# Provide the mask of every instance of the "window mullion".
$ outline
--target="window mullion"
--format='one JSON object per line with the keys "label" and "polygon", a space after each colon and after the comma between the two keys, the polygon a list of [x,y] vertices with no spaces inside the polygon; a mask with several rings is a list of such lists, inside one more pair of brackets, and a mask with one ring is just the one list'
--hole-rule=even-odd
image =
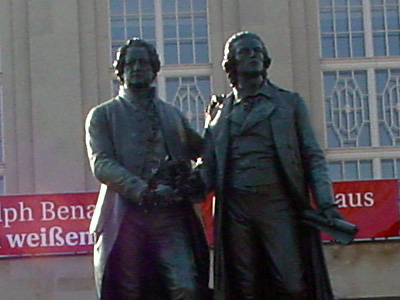
{"label": "window mullion", "polygon": [[[400,18],[400,3],[398,3],[398,12]],[[400,28],[400,23],[399,26]]]}
{"label": "window mullion", "polygon": [[[165,64],[164,45],[163,15],[162,6],[162,0],[154,0],[155,20],[155,25],[156,45],[162,66],[166,65]],[[157,91],[158,95],[162,100],[167,101],[166,96],[166,89],[165,76],[162,75],[163,72],[160,72],[157,78]]]}
{"label": "window mullion", "polygon": [[124,36],[126,40],[127,38],[127,26],[128,28],[127,23],[127,15],[126,4],[126,0],[122,2],[123,10],[123,14],[122,19],[123,17],[124,31]]}
{"label": "window mullion", "polygon": [[334,44],[334,57],[338,57],[338,40],[336,16],[336,5],[334,1],[332,4],[332,10],[333,26],[333,30],[334,40],[333,38]]}
{"label": "window mullion", "polygon": [[[139,16],[138,20],[139,22],[139,34],[141,38],[144,38],[143,29],[143,14],[142,5],[142,1],[139,0],[138,2]],[[128,12],[126,12],[127,18],[129,17],[128,14]],[[129,35],[128,37],[127,35],[127,39],[130,39]]]}
{"label": "window mullion", "polygon": [[365,48],[366,57],[372,57],[374,56],[373,43],[372,20],[372,16],[371,9],[370,0],[363,0],[363,14],[364,18],[363,25],[364,23],[365,40],[365,44],[366,50]]}
{"label": "window mullion", "polygon": [[384,22],[385,40],[385,45],[386,49],[385,53],[387,57],[388,56],[390,55],[389,36],[389,27],[387,17],[388,19],[387,7],[388,9],[386,1],[382,2],[384,3],[382,8],[384,16]]}
{"label": "window mullion", "polygon": [[178,64],[181,64],[181,49],[180,44],[181,40],[179,26],[179,21],[180,23],[179,17],[179,13],[177,0],[175,0],[175,17],[176,23],[175,21],[176,26],[177,48],[177,52]]}
{"label": "window mullion", "polygon": [[371,146],[374,147],[379,147],[379,125],[377,112],[378,112],[376,91],[375,78],[375,71],[373,68],[369,68],[367,71],[368,89],[368,97],[369,109],[370,119],[371,125],[370,123],[371,133]]}
{"label": "window mullion", "polygon": [[352,24],[352,18],[350,5],[348,3],[347,8],[347,18],[349,39],[349,43],[350,57],[354,57],[353,44]]}
{"label": "window mullion", "polygon": [[154,4],[155,26],[156,46],[158,52],[160,57],[161,64],[164,65],[165,63],[164,57],[163,28],[163,23],[162,4],[162,0],[154,0]]}
{"label": "window mullion", "polygon": [[166,86],[166,76],[158,76],[157,82],[158,86],[157,89],[157,93],[160,98],[161,99],[167,102],[171,100],[172,99],[167,99]]}
{"label": "window mullion", "polygon": [[382,177],[381,163],[381,159],[379,158],[375,158],[371,161],[373,161],[373,178],[376,179],[381,179]]}
{"label": "window mullion", "polygon": [[195,34],[194,32],[195,28],[194,16],[194,12],[193,1],[195,0],[192,0],[191,2],[190,0],[191,18],[191,31],[192,43],[193,59],[194,63],[197,63],[196,55],[196,51]]}
{"label": "window mullion", "polygon": [[344,179],[346,178],[345,167],[345,162],[343,159],[341,162],[341,178]]}

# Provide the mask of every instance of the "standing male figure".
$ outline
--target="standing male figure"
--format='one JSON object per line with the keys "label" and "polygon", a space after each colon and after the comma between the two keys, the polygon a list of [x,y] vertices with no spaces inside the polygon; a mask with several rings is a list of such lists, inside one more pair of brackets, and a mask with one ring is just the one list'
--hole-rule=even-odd
{"label": "standing male figure", "polygon": [[185,184],[185,178],[190,177],[191,167],[190,162],[199,156],[202,145],[202,138],[191,128],[179,110],[155,97],[155,88],[151,86],[160,68],[160,62],[153,46],[145,41],[134,37],[119,49],[114,65],[121,84],[118,96],[93,108],[88,115],[86,123],[86,140],[89,159],[93,174],[102,184],[97,204],[91,223],[91,231],[96,234],[96,243],[94,251],[95,278],[99,298],[103,300],[142,300],[147,299],[162,300],[203,300],[208,284],[208,251],[202,226],[193,209],[192,201],[188,195],[192,191]]}
{"label": "standing male figure", "polygon": [[311,208],[310,194],[312,194],[322,215],[328,219],[341,217],[334,204],[332,190],[323,153],[314,135],[305,103],[298,94],[286,91],[272,84],[266,77],[271,61],[266,48],[259,36],[249,32],[241,32],[231,37],[226,44],[223,66],[231,82],[232,92],[226,96],[218,96],[212,99],[209,109],[209,119],[206,128],[202,172],[208,190],[216,189],[215,248],[215,300],[259,300],[263,299],[278,300],[332,300],[333,296],[317,230],[301,223],[300,216],[303,211]]}

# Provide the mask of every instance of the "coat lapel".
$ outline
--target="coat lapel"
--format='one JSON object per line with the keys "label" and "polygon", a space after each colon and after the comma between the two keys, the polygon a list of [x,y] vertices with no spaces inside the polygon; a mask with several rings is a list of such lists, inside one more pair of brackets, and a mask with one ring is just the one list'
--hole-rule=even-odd
{"label": "coat lapel", "polygon": [[265,101],[263,101],[252,110],[247,117],[241,129],[241,132],[244,132],[257,124],[263,120],[264,120],[269,117],[274,110],[276,106],[275,100],[274,102],[273,99],[268,99]]}
{"label": "coat lapel", "polygon": [[245,113],[237,112],[234,111],[237,109],[233,105],[232,110],[228,116],[230,122],[234,123],[239,126],[241,126],[243,125],[246,118],[247,117]]}
{"label": "coat lapel", "polygon": [[216,143],[215,147],[218,165],[218,170],[224,170],[225,166],[226,159],[229,139],[229,130],[230,122],[229,118],[233,103],[233,94],[229,94],[226,98],[222,106],[217,113],[214,119],[209,125],[213,127],[212,131],[215,138],[215,143]]}
{"label": "coat lapel", "polygon": [[165,143],[168,150],[169,155],[173,156],[172,159],[181,159],[183,156],[183,152],[181,140],[179,133],[182,131],[178,127],[180,123],[178,123],[174,115],[171,110],[164,107],[164,103],[159,98],[154,98],[155,107],[161,122],[161,129],[163,133]]}

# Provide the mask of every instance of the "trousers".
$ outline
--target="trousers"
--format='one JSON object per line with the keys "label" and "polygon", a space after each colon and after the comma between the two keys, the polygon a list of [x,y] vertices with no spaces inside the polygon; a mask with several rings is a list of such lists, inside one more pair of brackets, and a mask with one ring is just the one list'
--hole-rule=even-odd
{"label": "trousers", "polygon": [[120,228],[118,236],[106,264],[102,287],[101,300],[141,300],[154,299],[159,300],[163,299],[170,300],[199,300],[196,278],[196,269],[192,247],[189,239],[184,208],[173,206],[174,207],[157,208],[149,212],[131,207],[125,216]]}
{"label": "trousers", "polygon": [[291,199],[284,193],[276,192],[272,184],[270,193],[257,194],[245,193],[235,190],[231,190],[227,193],[226,202],[226,210],[223,223],[223,232],[224,254],[226,258],[229,283],[232,291],[232,299],[243,300],[301,300],[306,299],[305,272],[299,248],[299,239],[296,212]]}

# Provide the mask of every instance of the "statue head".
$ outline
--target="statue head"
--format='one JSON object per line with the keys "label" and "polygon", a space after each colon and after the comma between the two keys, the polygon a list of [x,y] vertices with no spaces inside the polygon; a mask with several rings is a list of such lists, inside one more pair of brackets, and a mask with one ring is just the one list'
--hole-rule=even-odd
{"label": "statue head", "polygon": [[115,69],[115,73],[121,82],[124,83],[124,71],[126,63],[126,59],[129,48],[137,47],[145,49],[148,55],[153,73],[153,81],[156,77],[158,72],[159,72],[161,64],[156,50],[153,45],[140,38],[134,37],[126,42],[126,44],[120,47],[117,52],[113,65]]}
{"label": "statue head", "polygon": [[262,52],[264,59],[264,66],[262,76],[265,79],[267,76],[267,70],[271,63],[271,59],[265,46],[265,45],[261,39],[257,34],[248,31],[245,31],[234,34],[231,38],[229,38],[225,45],[224,55],[222,63],[222,67],[228,75],[228,77],[233,87],[237,86],[238,80],[236,55],[235,49],[235,45],[240,41],[253,39],[254,40],[259,41],[262,46]]}

